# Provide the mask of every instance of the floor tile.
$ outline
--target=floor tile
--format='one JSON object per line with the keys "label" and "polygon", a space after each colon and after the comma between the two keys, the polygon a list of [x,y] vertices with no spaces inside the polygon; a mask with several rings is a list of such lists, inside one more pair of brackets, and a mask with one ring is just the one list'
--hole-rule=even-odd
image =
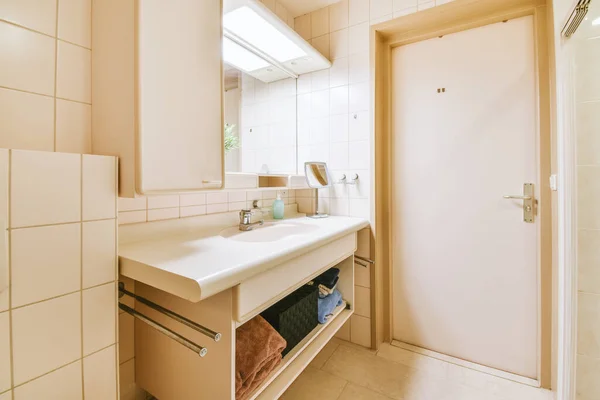
{"label": "floor tile", "polygon": [[331,356],[334,352],[339,346],[339,342],[331,341],[326,344],[326,345],[317,355],[312,361],[309,365],[314,368],[321,369],[326,362]]}
{"label": "floor tile", "polygon": [[390,398],[366,388],[356,385],[350,382],[344,389],[341,395],[338,400],[390,400]]}
{"label": "floor tile", "polygon": [[324,400],[337,400],[347,383],[345,380],[326,372],[308,366],[304,371],[280,398],[280,400],[311,400],[315,399]]}

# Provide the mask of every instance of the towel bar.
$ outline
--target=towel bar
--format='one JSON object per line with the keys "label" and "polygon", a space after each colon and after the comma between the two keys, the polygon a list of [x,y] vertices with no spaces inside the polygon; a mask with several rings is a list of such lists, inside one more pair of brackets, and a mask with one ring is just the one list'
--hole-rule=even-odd
{"label": "towel bar", "polygon": [[189,340],[166,327],[131,308],[124,304],[119,303],[119,308],[125,312],[142,321],[146,323],[165,335],[197,353],[200,357],[204,357],[207,353],[207,349]]}
{"label": "towel bar", "polygon": [[375,261],[372,260],[367,258],[356,255],[354,255],[355,258],[360,260],[371,264],[375,264]]}
{"label": "towel bar", "polygon": [[120,281],[119,286],[119,292],[133,298],[143,304],[161,313],[166,315],[187,326],[201,333],[206,336],[211,338],[217,343],[221,338],[221,334],[194,322],[180,315],[157,304],[145,298],[128,291],[124,288],[124,284]]}
{"label": "towel bar", "polygon": [[355,265],[356,264],[366,268],[368,267],[368,265],[356,259],[354,261]]}

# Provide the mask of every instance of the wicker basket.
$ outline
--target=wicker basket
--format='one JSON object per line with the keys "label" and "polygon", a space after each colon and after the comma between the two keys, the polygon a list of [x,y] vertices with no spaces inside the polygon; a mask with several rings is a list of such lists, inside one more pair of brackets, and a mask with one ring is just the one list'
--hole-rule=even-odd
{"label": "wicker basket", "polygon": [[261,316],[271,324],[287,342],[287,346],[282,353],[283,357],[291,350],[315,328],[318,324],[318,286],[305,285],[286,297],[263,312]]}

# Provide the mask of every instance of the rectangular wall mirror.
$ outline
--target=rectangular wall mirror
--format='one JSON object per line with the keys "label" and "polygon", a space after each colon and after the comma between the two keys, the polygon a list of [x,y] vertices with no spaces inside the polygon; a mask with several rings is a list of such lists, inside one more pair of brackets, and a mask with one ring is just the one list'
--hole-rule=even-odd
{"label": "rectangular wall mirror", "polygon": [[226,172],[235,172],[267,174],[297,174],[296,79],[288,78],[269,83],[262,82],[236,67],[225,64],[224,69],[225,91],[224,100],[225,158]]}

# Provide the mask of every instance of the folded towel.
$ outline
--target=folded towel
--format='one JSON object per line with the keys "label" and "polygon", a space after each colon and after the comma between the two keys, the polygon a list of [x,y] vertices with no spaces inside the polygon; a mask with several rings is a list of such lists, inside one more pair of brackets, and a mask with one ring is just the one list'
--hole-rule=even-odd
{"label": "folded towel", "polygon": [[285,340],[263,317],[257,316],[237,329],[236,334],[236,373],[235,380],[236,400],[243,400],[249,397],[254,390],[261,385],[271,372],[278,366],[282,359],[282,352],[285,348],[287,344]]}
{"label": "folded towel", "polygon": [[336,288],[333,293],[326,297],[318,299],[318,321],[322,324],[326,323],[331,316],[336,307],[340,306],[343,302],[341,294]]}
{"label": "folded towel", "polygon": [[328,288],[328,287],[322,284],[320,284],[318,285],[319,291],[319,297],[322,298],[326,297],[332,294],[334,291],[337,285],[337,284],[332,288]]}
{"label": "folded towel", "polygon": [[313,280],[318,285],[322,284],[323,285],[330,289],[333,289],[337,283],[339,279],[339,275],[340,271],[338,268],[331,268],[320,275]]}

